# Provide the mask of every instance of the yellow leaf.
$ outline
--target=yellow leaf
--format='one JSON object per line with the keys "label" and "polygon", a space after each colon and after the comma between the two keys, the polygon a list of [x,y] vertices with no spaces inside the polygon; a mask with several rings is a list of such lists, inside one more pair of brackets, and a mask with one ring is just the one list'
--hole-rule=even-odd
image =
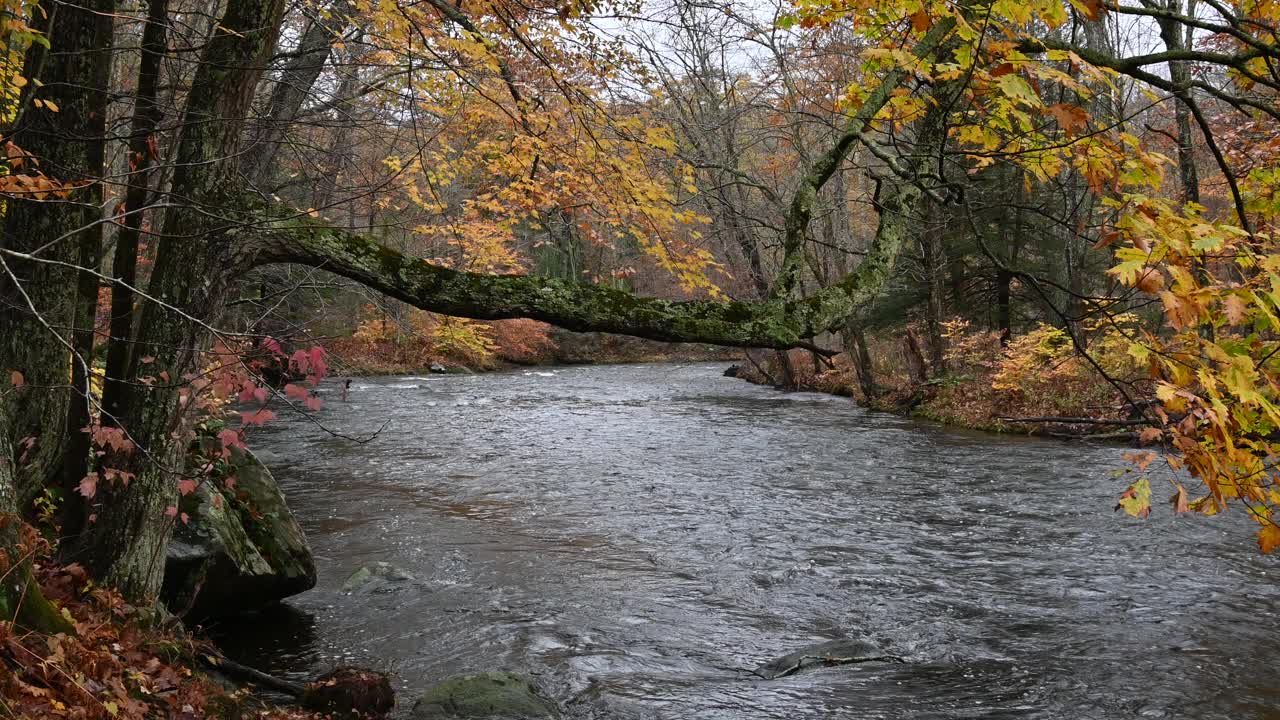
{"label": "yellow leaf", "polygon": [[1146,518],[1150,512],[1150,506],[1151,492],[1149,482],[1146,478],[1142,478],[1129,486],[1121,496],[1116,508],[1124,510],[1128,515],[1138,518]]}

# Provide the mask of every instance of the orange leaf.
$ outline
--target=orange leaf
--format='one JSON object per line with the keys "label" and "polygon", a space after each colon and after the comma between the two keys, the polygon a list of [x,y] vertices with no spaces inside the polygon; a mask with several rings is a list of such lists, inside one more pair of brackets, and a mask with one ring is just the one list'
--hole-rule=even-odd
{"label": "orange leaf", "polygon": [[1093,245],[1093,249],[1102,249],[1114,243],[1121,236],[1119,231],[1113,230],[1102,235],[1098,241]]}
{"label": "orange leaf", "polygon": [[1247,308],[1245,302],[1238,295],[1232,294],[1226,297],[1224,301],[1224,309],[1228,322],[1232,325],[1239,325],[1244,322],[1247,317]]}
{"label": "orange leaf", "polygon": [[24,375],[20,372],[15,370],[11,372],[10,379],[11,384],[15,387],[22,387],[25,383]]}
{"label": "orange leaf", "polygon": [[1096,21],[1101,19],[1104,11],[1101,0],[1072,0],[1072,5],[1077,9],[1090,21]]}
{"label": "orange leaf", "polygon": [[1269,520],[1266,520],[1264,525],[1257,534],[1260,551],[1265,554],[1270,553],[1278,547],[1280,547],[1280,528]]}
{"label": "orange leaf", "polygon": [[1080,107],[1075,105],[1061,103],[1048,106],[1046,110],[1052,115],[1059,126],[1069,134],[1074,134],[1078,131],[1087,127],[1089,117],[1087,111]]}
{"label": "orange leaf", "polygon": [[1174,508],[1174,513],[1184,513],[1189,511],[1188,493],[1184,486],[1179,483],[1175,483],[1176,491],[1170,500]]}
{"label": "orange leaf", "polygon": [[1145,271],[1135,284],[1138,289],[1144,292],[1151,293],[1158,293],[1164,286],[1164,279],[1162,274],[1157,270],[1153,268]]}

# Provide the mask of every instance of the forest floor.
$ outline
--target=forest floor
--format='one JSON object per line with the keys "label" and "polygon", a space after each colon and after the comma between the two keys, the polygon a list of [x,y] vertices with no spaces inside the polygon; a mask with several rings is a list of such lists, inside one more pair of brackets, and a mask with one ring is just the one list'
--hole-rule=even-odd
{"label": "forest floor", "polygon": [[[1147,383],[1146,368],[1128,355],[1125,337],[1111,329],[1091,335],[1087,358],[1080,356],[1064,331],[1043,325],[1002,345],[997,332],[971,330],[965,323],[950,323],[946,335],[945,368],[932,371],[902,333],[888,333],[867,338],[875,390],[871,398],[863,392],[856,364],[844,353],[823,360],[808,351],[794,350],[789,353],[793,388],[852,397],[865,407],[910,415],[960,427],[996,432],[1071,438],[1136,440],[1144,427],[1129,398],[1150,396],[1139,391]],[[760,384],[783,386],[781,364],[775,353],[755,353],[739,366],[738,377]],[[1113,385],[1098,372],[1099,366],[1115,381]]]}
{"label": "forest floor", "polygon": [[320,720],[328,715],[274,704],[260,699],[247,688],[220,677],[207,669],[219,655],[212,645],[186,633],[175,620],[155,620],[155,614],[128,605],[115,593],[94,585],[79,565],[59,565],[44,556],[36,559],[36,575],[43,591],[72,627],[71,631],[50,634],[28,631],[0,619],[0,718],[99,720],[185,720],[234,718],[240,720]]}

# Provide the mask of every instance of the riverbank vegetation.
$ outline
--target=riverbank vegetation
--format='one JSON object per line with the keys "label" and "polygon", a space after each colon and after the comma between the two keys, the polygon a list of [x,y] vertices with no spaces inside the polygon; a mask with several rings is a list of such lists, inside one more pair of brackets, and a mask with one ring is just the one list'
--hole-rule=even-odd
{"label": "riverbank vegetation", "polygon": [[933,373],[919,347],[921,330],[917,325],[866,336],[867,355],[863,363],[845,352],[826,358],[807,351],[792,350],[784,363],[777,355],[749,359],[735,368],[735,375],[756,383],[849,396],[870,409],[906,413],[964,428],[1076,438],[1140,440],[1141,431],[1149,426],[1132,397],[1147,397],[1151,391],[1151,381],[1144,366],[1129,353],[1125,325],[1136,319],[1117,317],[1118,326],[1085,327],[1077,337],[1087,343],[1085,352],[1077,351],[1066,331],[1043,323],[1004,343],[1000,332],[973,328],[967,320],[955,320],[943,323],[945,369]]}
{"label": "riverbank vegetation", "polygon": [[612,334],[567,332],[541,322],[525,319],[500,320],[483,323],[410,309],[403,309],[407,318],[372,312],[348,336],[325,339],[323,346],[338,365],[334,371],[346,375],[405,375],[432,372],[460,372],[493,370],[509,366],[737,359],[738,351],[709,345],[665,343]]}
{"label": "riverbank vegetation", "polygon": [[1169,486],[1171,511],[1216,514],[1238,505],[1257,523],[1260,549],[1280,547],[1275,457],[1280,456],[1280,249],[1277,245],[1280,13],[1270,2],[802,0],[709,7],[690,2],[226,0],[209,9],[183,0],[6,0],[0,70],[4,232],[0,237],[0,599],[6,627],[72,635],[21,545],[25,520],[51,519],[58,558],[141,607],[161,596],[175,527],[216,525],[183,509],[195,499],[209,518],[231,516],[217,545],[247,583],[279,571],[260,503],[286,507],[268,472],[253,499],[242,496],[229,464],[245,459],[245,432],[283,412],[323,413],[314,385],[347,354],[373,369],[402,367],[409,357],[455,357],[471,365],[545,357],[546,323],[567,329],[771,352],[780,384],[797,384],[789,351],[829,359],[874,402],[910,402],[934,417],[1001,427],[1052,412],[1110,416],[1146,429],[1119,507],[1139,517],[1151,512],[1154,481]]}

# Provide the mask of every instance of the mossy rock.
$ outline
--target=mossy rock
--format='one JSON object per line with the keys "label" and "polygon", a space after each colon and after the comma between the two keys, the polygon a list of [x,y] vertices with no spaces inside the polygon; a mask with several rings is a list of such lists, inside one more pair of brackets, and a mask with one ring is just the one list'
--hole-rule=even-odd
{"label": "mossy rock", "polygon": [[406,571],[387,562],[377,561],[362,566],[350,574],[342,586],[342,590],[348,593],[361,592],[383,592],[391,590],[398,584],[415,581],[415,577]]}
{"label": "mossy rock", "polygon": [[531,681],[515,674],[504,672],[489,672],[451,678],[432,688],[414,704],[411,716],[414,720],[453,720],[465,718],[487,718],[506,720],[557,720],[560,716],[556,705],[542,695]]}
{"label": "mossy rock", "polygon": [[[189,519],[177,524],[167,554],[162,597],[172,611],[191,620],[253,611],[314,587],[316,580],[315,562],[303,531],[286,504],[284,496],[271,472],[247,449],[232,448],[225,475],[203,481],[194,492],[182,498],[179,508]],[[225,478],[233,474],[236,480],[233,487],[225,487]]]}

